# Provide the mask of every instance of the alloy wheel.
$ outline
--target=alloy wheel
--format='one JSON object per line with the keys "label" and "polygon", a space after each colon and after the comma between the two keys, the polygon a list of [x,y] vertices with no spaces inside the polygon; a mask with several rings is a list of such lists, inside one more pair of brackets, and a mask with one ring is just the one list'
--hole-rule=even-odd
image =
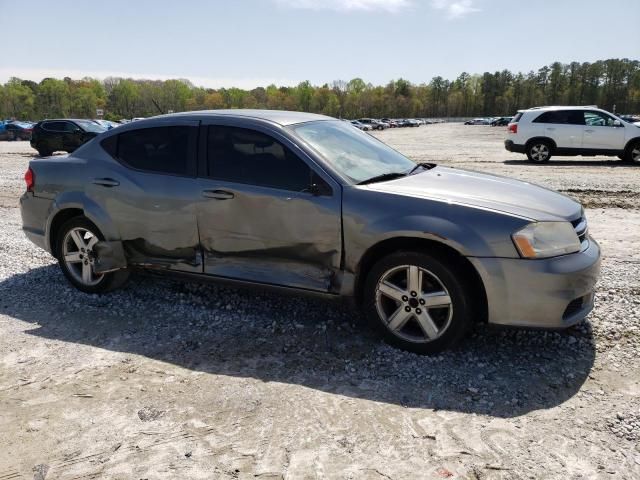
{"label": "alloy wheel", "polygon": [[638,146],[634,146],[631,151],[631,158],[632,162],[636,163],[640,163],[640,145],[636,145]]}
{"label": "alloy wheel", "polygon": [[430,271],[414,265],[401,265],[388,270],[380,277],[376,289],[376,309],[385,326],[395,335],[405,340],[416,343],[427,343],[441,337],[450,325],[453,315],[453,304],[449,293],[440,279]]}
{"label": "alloy wheel", "polygon": [[541,162],[545,161],[550,157],[550,153],[549,148],[546,144],[540,143],[542,144],[536,144],[532,146],[530,151],[531,157],[534,161]]}
{"label": "alloy wheel", "polygon": [[64,263],[71,274],[77,281],[86,286],[92,286],[96,285],[102,280],[104,275],[94,273],[95,255],[93,248],[99,239],[93,232],[81,227],[76,227],[69,230],[64,238],[62,251]]}

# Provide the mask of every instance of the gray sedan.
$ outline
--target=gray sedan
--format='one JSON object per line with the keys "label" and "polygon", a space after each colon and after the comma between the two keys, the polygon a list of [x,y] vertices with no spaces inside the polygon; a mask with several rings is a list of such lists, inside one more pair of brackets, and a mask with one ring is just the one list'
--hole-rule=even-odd
{"label": "gray sedan", "polygon": [[236,110],[182,113],[142,120],[105,132],[66,157],[33,159],[25,176],[27,190],[21,198],[23,228],[28,238],[57,257],[62,271],[71,284],[84,292],[103,293],[123,285],[132,269],[151,269],[187,279],[211,280],[355,299],[374,328],[391,344],[417,353],[434,353],[454,345],[475,322],[530,327],[561,328],[580,322],[592,309],[600,259],[599,245],[589,236],[583,209],[573,199],[543,188],[511,179],[414,162],[347,123],[329,117],[296,112]]}

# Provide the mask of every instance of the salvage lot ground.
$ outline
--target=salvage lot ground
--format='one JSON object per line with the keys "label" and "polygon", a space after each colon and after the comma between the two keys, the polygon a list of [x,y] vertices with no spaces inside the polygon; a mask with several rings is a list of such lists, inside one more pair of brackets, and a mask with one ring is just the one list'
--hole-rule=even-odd
{"label": "salvage lot ground", "polygon": [[567,192],[585,203],[592,233],[604,247],[603,273],[598,288],[596,309],[587,322],[565,332],[498,330],[479,325],[459,349],[436,357],[421,357],[393,350],[377,341],[348,307],[319,301],[135,276],[126,289],[103,297],[80,294],[66,284],[50,256],[30,244],[21,233],[18,198],[23,189],[22,175],[33,152],[26,142],[0,142],[0,479],[145,478],[460,478],[464,479],[593,478],[640,478],[640,203],[640,169],[605,157],[560,159],[545,165],[532,165],[501,147],[504,129],[479,126],[431,125],[418,128],[391,130],[375,134],[413,159],[512,176]]}

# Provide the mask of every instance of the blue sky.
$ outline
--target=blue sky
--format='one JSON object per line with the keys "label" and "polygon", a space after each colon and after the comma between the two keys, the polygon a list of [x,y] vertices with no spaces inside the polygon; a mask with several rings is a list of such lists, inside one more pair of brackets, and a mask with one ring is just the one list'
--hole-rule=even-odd
{"label": "blue sky", "polygon": [[[0,0],[0,29],[5,45],[0,63],[0,83],[13,76],[39,81],[42,77],[129,76],[140,78],[188,78],[195,84],[209,87],[236,86],[247,88],[273,83],[291,85],[307,79],[316,84],[359,77],[377,85],[401,77],[416,83],[428,82],[436,74],[451,79],[463,71],[479,73],[504,69],[527,71],[555,61],[589,61],[615,57],[640,58],[640,0],[206,0],[119,0],[72,1],[68,0]],[[7,45],[16,47],[13,55]]]}

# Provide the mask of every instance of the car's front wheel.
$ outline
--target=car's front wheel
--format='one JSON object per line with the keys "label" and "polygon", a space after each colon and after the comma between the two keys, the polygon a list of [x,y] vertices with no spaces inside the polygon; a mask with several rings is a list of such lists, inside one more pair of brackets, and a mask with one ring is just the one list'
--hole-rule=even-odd
{"label": "car's front wheel", "polygon": [[378,261],[371,270],[366,281],[363,297],[365,314],[376,331],[380,333],[386,342],[401,349],[421,354],[430,354],[437,353],[452,346],[461,339],[471,324],[471,307],[466,285],[463,280],[464,276],[460,269],[425,253],[415,252],[397,252]]}
{"label": "car's front wheel", "polygon": [[543,141],[536,141],[529,143],[526,152],[527,156],[529,160],[534,162],[541,163],[549,161],[551,157],[552,150],[551,146],[549,142]]}
{"label": "car's front wheel", "polygon": [[97,260],[97,255],[94,249],[95,245],[104,238],[98,228],[85,217],[76,217],[67,221],[58,231],[55,247],[55,255],[59,262],[60,268],[67,279],[78,289],[87,293],[104,293],[122,286],[128,278],[129,274],[125,269],[102,274],[94,272],[94,266]]}
{"label": "car's front wheel", "polygon": [[640,141],[636,141],[628,147],[625,155],[624,160],[628,162],[636,165],[640,165]]}

